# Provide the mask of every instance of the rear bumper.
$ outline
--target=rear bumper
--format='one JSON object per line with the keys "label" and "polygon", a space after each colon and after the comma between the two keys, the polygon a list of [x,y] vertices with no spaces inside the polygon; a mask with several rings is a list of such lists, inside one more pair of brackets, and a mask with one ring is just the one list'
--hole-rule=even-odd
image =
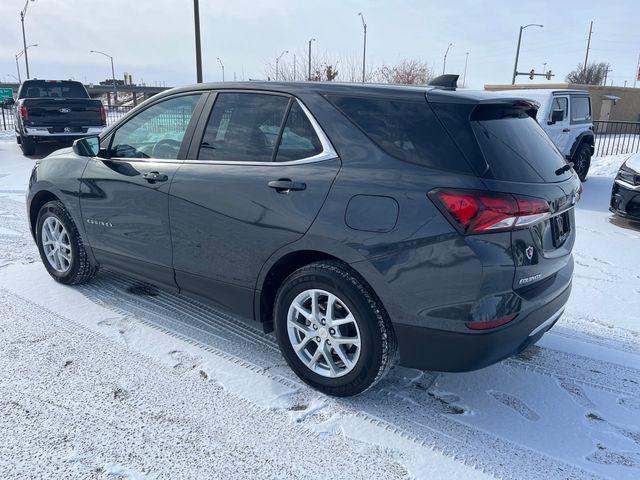
{"label": "rear bumper", "polygon": [[49,127],[26,127],[24,135],[30,137],[35,137],[45,139],[79,138],[87,136],[96,135],[100,134],[104,130],[105,126],[97,126],[93,127],[82,127],[82,132],[57,132],[53,133],[49,131]]}
{"label": "rear bumper", "polygon": [[623,217],[640,221],[640,185],[632,185],[616,178],[612,190],[610,205],[610,211]]}
{"label": "rear bumper", "polygon": [[544,333],[550,329],[561,316],[571,291],[571,282],[563,291],[549,302],[504,326],[491,331],[467,333],[420,327],[412,325],[394,324],[400,352],[400,364],[407,367],[428,370],[452,372],[460,372],[476,370],[490,365],[520,352],[541,338]]}

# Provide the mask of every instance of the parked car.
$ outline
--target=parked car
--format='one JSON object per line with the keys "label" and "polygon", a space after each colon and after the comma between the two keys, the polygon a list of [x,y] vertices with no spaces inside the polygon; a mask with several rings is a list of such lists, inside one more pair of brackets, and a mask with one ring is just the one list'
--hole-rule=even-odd
{"label": "parked car", "polygon": [[640,154],[634,154],[628,158],[619,170],[613,184],[610,205],[610,211],[623,217],[638,221],[640,221]]}
{"label": "parked car", "polygon": [[360,393],[378,381],[398,357],[402,366],[441,371],[465,371],[481,368],[517,353],[538,340],[560,317],[571,291],[575,231],[574,208],[582,184],[533,117],[535,106],[515,93],[512,99],[487,92],[467,92],[435,88],[299,83],[250,82],[200,85],[170,90],[147,100],[98,137],[87,137],[37,163],[29,183],[28,208],[31,229],[45,267],[55,280],[69,285],[90,281],[100,265],[125,272],[136,278],[210,302],[225,312],[261,323],[266,332],[274,329],[285,360],[302,380],[328,394],[342,396]]}
{"label": "parked car", "polygon": [[503,91],[508,95],[516,94],[524,98],[533,100],[539,104],[537,119],[543,129],[563,155],[571,162],[581,181],[586,180],[595,146],[595,138],[593,129],[590,92],[582,90],[519,89]]}
{"label": "parked car", "polygon": [[25,80],[20,86],[14,108],[16,138],[26,156],[34,153],[37,143],[44,141],[53,141],[70,143],[74,140],[85,136],[99,134],[106,125],[106,111],[101,101],[91,99],[82,83],[74,81],[40,80]]}

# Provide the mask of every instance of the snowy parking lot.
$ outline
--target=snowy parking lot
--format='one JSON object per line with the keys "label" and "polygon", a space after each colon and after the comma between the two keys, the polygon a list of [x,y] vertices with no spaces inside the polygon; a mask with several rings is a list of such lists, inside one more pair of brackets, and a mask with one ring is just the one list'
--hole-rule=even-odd
{"label": "snowy parking lot", "polygon": [[23,157],[11,133],[0,133],[0,431],[0,470],[5,478],[185,479],[202,478],[506,478],[529,479],[640,478],[640,227],[612,217],[607,208],[614,174],[627,155],[595,159],[576,214],[575,272],[572,296],[560,322],[537,344],[516,357],[473,373],[447,374],[396,368],[371,390],[355,398],[337,399],[319,394],[299,381],[281,358],[274,336],[204,305],[105,270],[89,284],[71,288],[52,281],[42,265],[28,229],[24,200],[29,174],[36,157]]}

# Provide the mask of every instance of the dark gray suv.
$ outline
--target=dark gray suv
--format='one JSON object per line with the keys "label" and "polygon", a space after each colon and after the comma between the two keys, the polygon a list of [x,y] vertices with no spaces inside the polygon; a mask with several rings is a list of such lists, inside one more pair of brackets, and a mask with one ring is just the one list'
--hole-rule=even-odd
{"label": "dark gray suv", "polygon": [[573,209],[582,188],[578,178],[535,120],[536,104],[515,97],[434,87],[421,88],[320,83],[223,83],[173,89],[146,101],[98,137],[86,138],[41,160],[32,171],[28,200],[30,224],[45,267],[56,280],[70,285],[88,281],[100,266],[117,269],[148,282],[207,301],[236,316],[260,322],[268,332],[274,329],[285,359],[302,380],[328,394],[342,396],[358,394],[377,382],[397,359],[404,366],[443,371],[465,371],[481,368],[514,354],[538,340],[561,315],[571,289],[575,230]]}

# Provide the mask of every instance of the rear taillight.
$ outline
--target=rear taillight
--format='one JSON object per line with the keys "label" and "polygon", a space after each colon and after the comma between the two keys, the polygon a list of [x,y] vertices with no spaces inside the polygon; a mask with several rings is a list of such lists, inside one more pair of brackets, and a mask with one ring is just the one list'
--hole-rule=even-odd
{"label": "rear taillight", "polygon": [[493,192],[438,189],[429,193],[430,197],[460,232],[466,234],[492,232],[524,228],[550,217],[550,207],[547,201],[543,199],[532,197]]}
{"label": "rear taillight", "polygon": [[103,125],[106,125],[107,114],[106,109],[103,104],[100,104],[100,115]]}
{"label": "rear taillight", "polygon": [[29,118],[28,111],[25,105],[20,105],[19,109],[19,113],[22,120],[28,120]]}

